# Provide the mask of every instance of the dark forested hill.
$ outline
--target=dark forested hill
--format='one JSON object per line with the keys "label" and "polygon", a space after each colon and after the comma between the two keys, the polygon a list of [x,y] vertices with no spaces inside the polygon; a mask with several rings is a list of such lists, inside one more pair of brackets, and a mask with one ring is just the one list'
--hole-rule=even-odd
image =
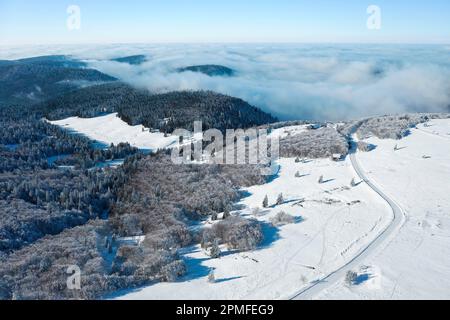
{"label": "dark forested hill", "polygon": [[64,56],[45,56],[12,61],[0,60],[0,106],[15,104],[23,104],[27,105],[34,104],[84,86],[117,80],[116,79],[98,71],[84,68],[84,63],[72,59]]}
{"label": "dark forested hill", "polygon": [[46,56],[40,56],[20,59],[12,62],[24,64],[45,65],[56,66],[70,68],[77,68],[86,67],[87,65],[86,63],[78,60],[72,57],[64,55],[50,55]]}
{"label": "dark forested hill", "polygon": [[131,56],[123,57],[112,59],[112,61],[123,63],[127,63],[131,65],[139,65],[147,61],[147,59],[145,55],[135,55]]}
{"label": "dark forested hill", "polygon": [[177,69],[178,72],[189,72],[187,71],[193,72],[202,73],[212,77],[215,76],[227,76],[229,77],[235,75],[235,71],[234,70],[224,66],[218,65],[199,65],[195,66],[190,66],[182,68]]}
{"label": "dark forested hill", "polygon": [[122,83],[112,83],[80,89],[56,98],[42,105],[43,114],[50,119],[62,119],[70,116],[91,117],[107,112],[118,112],[120,117],[130,125],[142,124],[151,128],[160,129],[165,132],[171,132],[177,128],[192,129],[194,121],[202,121],[205,128],[215,128],[222,130],[229,128],[245,128],[277,121],[272,116],[251,105],[240,99],[208,91],[201,91],[193,92],[189,91],[173,92],[162,94],[152,94],[144,90],[139,90]]}

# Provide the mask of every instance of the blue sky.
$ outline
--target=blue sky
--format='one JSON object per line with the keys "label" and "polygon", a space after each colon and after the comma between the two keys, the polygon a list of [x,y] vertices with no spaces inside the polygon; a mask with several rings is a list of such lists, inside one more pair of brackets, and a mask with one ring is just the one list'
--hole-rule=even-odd
{"label": "blue sky", "polygon": [[[222,0],[129,0],[125,1],[87,0],[74,0],[70,1],[54,0],[27,1],[21,0],[0,0],[0,45],[37,44],[167,42],[296,42],[421,43],[450,43],[450,0],[344,0]],[[368,15],[365,11],[370,4],[380,6],[382,17],[381,30],[369,30],[366,26]],[[66,10],[69,5],[78,5],[81,10],[81,30],[69,31],[66,26],[68,15]]]}

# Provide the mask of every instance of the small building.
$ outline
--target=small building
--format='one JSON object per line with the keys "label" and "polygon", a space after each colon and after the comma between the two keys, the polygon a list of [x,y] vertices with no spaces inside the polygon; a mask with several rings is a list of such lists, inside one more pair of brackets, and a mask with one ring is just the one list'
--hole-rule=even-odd
{"label": "small building", "polygon": [[341,154],[333,154],[331,158],[333,162],[334,161],[336,162],[341,161],[342,161],[346,158]]}

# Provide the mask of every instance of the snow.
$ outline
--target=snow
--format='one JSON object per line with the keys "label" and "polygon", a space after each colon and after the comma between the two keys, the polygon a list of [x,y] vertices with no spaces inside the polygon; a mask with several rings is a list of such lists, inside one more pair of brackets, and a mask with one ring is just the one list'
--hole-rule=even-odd
{"label": "snow", "polygon": [[432,121],[427,123],[418,125],[418,130],[446,139],[450,139],[450,128],[448,124],[449,123],[449,119],[436,119]]}
{"label": "snow", "polygon": [[133,126],[129,125],[118,117],[116,113],[93,118],[85,118],[73,117],[56,121],[48,121],[51,123],[84,135],[93,140],[99,141],[108,145],[112,143],[116,145],[122,142],[127,142],[134,147],[151,151],[168,147],[173,144],[177,143],[178,139],[176,136],[165,137],[163,133],[157,132],[150,132],[149,129],[141,125]]}
{"label": "snow", "polygon": [[129,245],[139,245],[145,240],[145,236],[135,236],[131,237],[122,237],[117,239],[120,244]]}
{"label": "snow", "polygon": [[[197,246],[189,248],[182,254],[188,265],[188,275],[175,283],[161,283],[118,295],[117,299],[287,299],[304,286],[330,272],[350,259],[366,242],[371,240],[387,225],[390,216],[389,207],[380,199],[366,185],[362,184],[355,188],[348,188],[351,180],[355,175],[349,160],[337,163],[329,160],[313,160],[303,164],[295,163],[295,159],[279,159],[280,170],[279,176],[267,184],[246,189],[249,195],[239,203],[244,209],[232,213],[252,218],[252,208],[260,207],[265,194],[269,196],[269,205],[272,206],[281,191],[286,203],[266,209],[261,209],[262,215],[256,218],[267,223],[264,228],[265,240],[261,248],[252,252],[229,252],[222,246],[223,257],[219,259],[211,259]],[[269,219],[282,210],[296,217],[297,223],[276,228],[268,225]],[[211,269],[215,269],[216,283],[208,283],[207,276]],[[321,185],[316,181],[322,173],[328,182]],[[304,176],[299,179],[294,176],[298,170]]]}
{"label": "snow", "polygon": [[116,168],[120,166],[124,163],[125,160],[123,159],[117,159],[113,160],[107,160],[103,162],[99,163],[97,163],[95,167],[98,168]]}
{"label": "snow", "polygon": [[276,138],[277,137],[281,139],[292,135],[292,136],[303,133],[303,132],[307,131],[307,129],[308,125],[298,125],[296,126],[288,126],[280,128],[275,129],[270,133],[270,137],[272,138]]}
{"label": "snow", "polygon": [[[262,210],[257,219],[264,223],[265,243],[253,252],[230,252],[222,246],[223,256],[219,259],[211,259],[197,246],[184,249],[181,254],[188,266],[188,275],[174,283],[159,283],[139,289],[115,293],[116,299],[287,299],[345,265],[372,242],[392,222],[392,211],[387,202],[364,182],[350,189],[350,181],[354,178],[359,181],[348,156],[345,161],[335,162],[328,159],[309,160],[304,163],[295,163],[295,159],[281,158],[278,163],[280,169],[277,176],[266,184],[245,189],[247,196],[238,204],[241,209],[232,213],[252,218],[252,208],[261,207],[264,196],[268,195],[271,207]],[[375,150],[366,153],[357,152],[357,160],[368,179],[400,206],[406,217],[402,225],[385,241],[378,245],[351,270],[358,272],[357,284],[349,287],[344,282],[344,277],[314,295],[313,299],[449,299],[450,292],[450,118],[421,124],[402,140],[381,140],[374,137],[364,140],[376,146]],[[130,127],[114,114],[91,119],[70,118],[53,123],[108,144],[126,142],[140,148],[153,150],[176,145],[177,137],[165,137],[160,133],[150,133],[141,126]],[[270,218],[282,210],[298,219],[296,223],[275,228],[269,224]],[[274,130],[270,135],[281,137],[306,131],[306,126],[293,126]],[[279,206],[273,205],[279,193],[283,193],[285,203]],[[216,283],[209,283],[207,277],[211,269],[215,270]],[[318,179],[322,175],[327,183],[319,184]],[[298,170],[301,178],[294,177]]]}
{"label": "snow", "polygon": [[[450,294],[450,140],[447,136],[450,131],[450,119],[434,120],[427,125],[419,125],[417,129],[411,129],[411,135],[399,141],[371,138],[367,141],[378,146],[375,151],[365,154],[360,154],[359,158],[368,176],[400,204],[406,214],[406,221],[392,240],[365,261],[359,268],[369,268],[359,272],[368,279],[357,285],[349,288],[341,282],[337,283],[317,296],[318,299],[448,299]],[[394,151],[396,143],[401,150]],[[424,160],[423,155],[431,157]]]}

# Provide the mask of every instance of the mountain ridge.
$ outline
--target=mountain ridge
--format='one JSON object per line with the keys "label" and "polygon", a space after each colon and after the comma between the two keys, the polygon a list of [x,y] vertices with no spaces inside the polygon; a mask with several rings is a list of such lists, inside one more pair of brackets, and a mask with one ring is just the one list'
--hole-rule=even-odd
{"label": "mountain ridge", "polygon": [[50,120],[55,120],[73,116],[86,117],[93,117],[106,113],[118,112],[119,117],[130,125],[136,125],[141,124],[147,127],[160,130],[169,133],[178,128],[192,129],[194,121],[202,121],[205,129],[214,128],[221,130],[240,128],[246,128],[275,122],[276,118],[241,99],[228,96],[210,91],[177,91],[160,94],[154,94],[143,89],[137,89],[120,81],[76,90],[50,100],[40,105],[43,114]]}

